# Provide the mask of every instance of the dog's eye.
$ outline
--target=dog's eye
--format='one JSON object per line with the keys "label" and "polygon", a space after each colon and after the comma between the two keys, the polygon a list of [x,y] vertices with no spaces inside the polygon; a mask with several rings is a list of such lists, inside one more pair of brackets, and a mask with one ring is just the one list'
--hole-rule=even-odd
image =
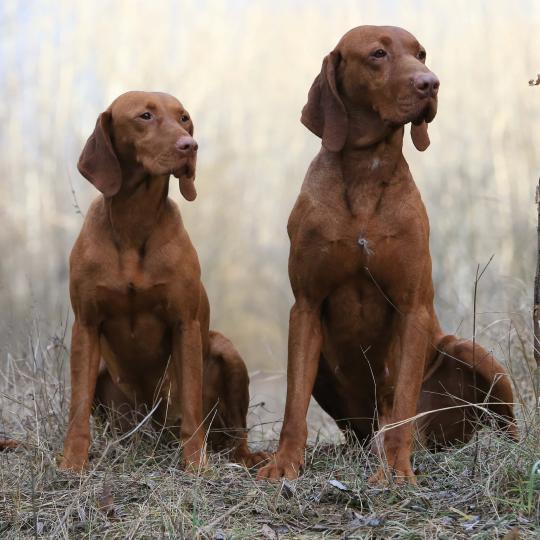
{"label": "dog's eye", "polygon": [[378,49],[372,53],[372,56],[376,58],[382,58],[386,56],[387,54],[385,50],[381,49]]}
{"label": "dog's eye", "polygon": [[147,112],[142,113],[139,117],[144,120],[151,120],[153,117],[152,113],[151,113],[147,111]]}
{"label": "dog's eye", "polygon": [[185,115],[182,115],[181,120],[183,123],[184,121],[184,123],[189,121],[190,119],[188,115],[184,114]]}
{"label": "dog's eye", "polygon": [[425,60],[426,58],[426,51],[422,50],[417,54],[417,58],[420,60]]}

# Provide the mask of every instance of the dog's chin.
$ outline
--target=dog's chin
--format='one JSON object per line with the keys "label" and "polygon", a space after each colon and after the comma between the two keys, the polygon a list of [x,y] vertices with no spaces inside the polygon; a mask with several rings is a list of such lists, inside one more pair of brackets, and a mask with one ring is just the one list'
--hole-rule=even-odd
{"label": "dog's chin", "polygon": [[400,127],[409,123],[413,123],[415,125],[419,125],[423,122],[429,123],[432,122],[436,115],[437,109],[437,101],[434,99],[429,99],[425,100],[421,100],[416,107],[405,114],[397,117],[393,117],[385,118],[384,121],[387,125],[394,127]]}
{"label": "dog's chin", "polygon": [[180,180],[183,178],[193,178],[195,175],[195,169],[192,163],[187,162],[179,167],[172,170],[172,174],[178,179]]}
{"label": "dog's chin", "polygon": [[173,175],[180,180],[183,177],[195,177],[195,161],[183,159],[181,161],[177,160],[172,163],[168,162],[156,163],[156,160],[148,160],[148,162],[142,161],[142,166],[147,175],[158,176]]}
{"label": "dog's chin", "polygon": [[419,112],[413,116],[410,120],[414,125],[419,125],[423,122],[429,123],[432,122],[436,115],[437,109],[437,101],[434,99],[429,99],[426,103],[422,105]]}

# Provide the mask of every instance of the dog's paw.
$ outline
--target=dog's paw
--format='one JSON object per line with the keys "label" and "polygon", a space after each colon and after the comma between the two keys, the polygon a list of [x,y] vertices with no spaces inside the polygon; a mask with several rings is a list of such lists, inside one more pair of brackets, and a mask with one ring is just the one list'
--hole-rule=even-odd
{"label": "dog's paw", "polygon": [[417,485],[417,479],[410,465],[408,467],[396,468],[391,469],[385,466],[382,466],[369,478],[368,483],[373,486],[382,486],[387,485],[393,482],[396,484],[404,484]]}
{"label": "dog's paw", "polygon": [[304,465],[303,459],[293,458],[286,454],[282,454],[278,453],[270,457],[270,462],[259,470],[257,475],[257,479],[262,480],[277,481],[283,478],[290,480],[296,480],[302,472]]}
{"label": "dog's paw", "polygon": [[206,452],[204,448],[191,449],[185,446],[184,451],[184,456],[182,462],[182,467],[184,471],[190,474],[197,475],[201,475],[207,470],[208,466],[208,461]]}
{"label": "dog's paw", "polygon": [[267,452],[262,451],[258,452],[249,452],[243,455],[237,456],[237,461],[243,465],[248,469],[256,467],[260,467],[271,459],[271,455]]}
{"label": "dog's paw", "polygon": [[63,471],[79,473],[87,469],[88,465],[88,460],[84,458],[77,456],[73,456],[69,457],[65,455],[61,460],[58,468]]}

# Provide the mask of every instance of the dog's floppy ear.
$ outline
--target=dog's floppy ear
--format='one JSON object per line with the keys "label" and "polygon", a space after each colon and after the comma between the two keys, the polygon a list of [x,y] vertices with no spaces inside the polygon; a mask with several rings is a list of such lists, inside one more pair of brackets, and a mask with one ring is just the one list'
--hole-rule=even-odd
{"label": "dog's floppy ear", "polygon": [[423,121],[419,124],[411,124],[411,136],[413,143],[417,150],[421,151],[425,151],[429,147],[430,143],[428,132],[428,127],[427,122]]}
{"label": "dog's floppy ear", "polygon": [[79,172],[107,197],[112,197],[120,190],[122,178],[120,164],[116,155],[111,139],[111,125],[112,117],[110,109],[101,113],[98,117],[94,131],[87,141],[83,149],[78,162],[78,168]]}
{"label": "dog's floppy ear", "polygon": [[323,146],[331,152],[340,152],[345,143],[348,129],[348,116],[337,89],[336,78],[336,73],[340,58],[339,52],[333,51],[323,59],[321,72],[314,81],[308,93],[308,100],[302,111],[301,121],[309,130],[322,139]]}

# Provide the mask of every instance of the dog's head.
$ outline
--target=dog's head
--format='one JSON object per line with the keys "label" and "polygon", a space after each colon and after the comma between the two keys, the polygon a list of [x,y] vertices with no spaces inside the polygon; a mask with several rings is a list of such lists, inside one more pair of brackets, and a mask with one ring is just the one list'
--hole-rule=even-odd
{"label": "dog's head", "polygon": [[79,159],[78,168],[82,175],[95,185],[107,197],[111,197],[120,191],[123,178],[130,178],[133,174],[142,173],[148,176],[160,176],[173,174],[179,179],[180,191],[185,198],[190,201],[195,200],[196,192],[194,184],[197,152],[198,146],[193,137],[194,126],[189,114],[177,99],[167,94],[162,93],[133,91],[122,95],[115,100],[108,109],[99,115],[94,131],[87,141]]}
{"label": "dog's head", "polygon": [[346,142],[350,121],[364,126],[364,133],[359,136],[367,145],[376,141],[377,135],[396,127],[412,122],[411,134],[415,146],[420,150],[425,150],[429,144],[427,125],[436,115],[439,80],[425,65],[426,51],[409,32],[397,27],[360,26],[346,33],[333,51],[324,58],[321,72],[316,78],[309,92],[308,101],[302,112],[301,122],[323,140],[323,144],[328,150],[336,152],[342,149]]}

